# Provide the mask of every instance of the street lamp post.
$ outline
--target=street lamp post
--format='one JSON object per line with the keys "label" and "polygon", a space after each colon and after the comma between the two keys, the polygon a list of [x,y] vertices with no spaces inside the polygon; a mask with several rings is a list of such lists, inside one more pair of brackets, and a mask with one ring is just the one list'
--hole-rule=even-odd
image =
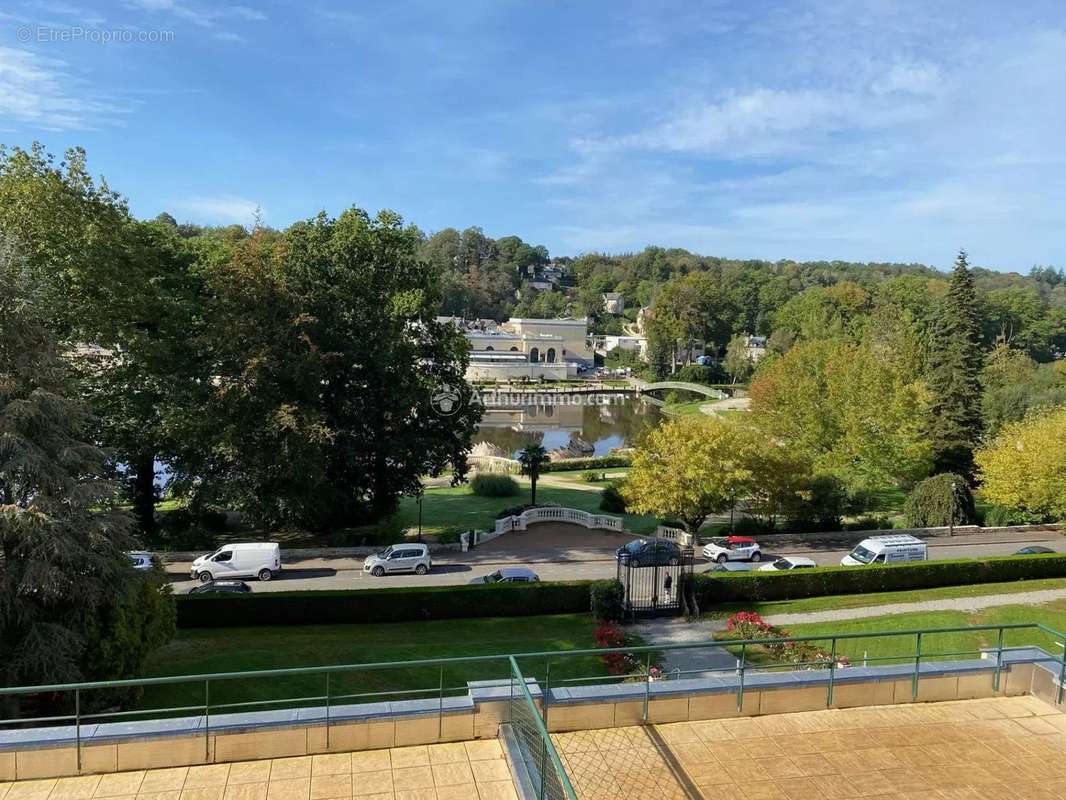
{"label": "street lamp post", "polygon": [[424,493],[424,488],[420,485],[417,492],[418,508],[418,541],[422,543],[422,504]]}
{"label": "street lamp post", "polygon": [[954,523],[956,499],[956,485],[954,481],[951,484],[951,497],[949,523],[949,536],[954,537]]}

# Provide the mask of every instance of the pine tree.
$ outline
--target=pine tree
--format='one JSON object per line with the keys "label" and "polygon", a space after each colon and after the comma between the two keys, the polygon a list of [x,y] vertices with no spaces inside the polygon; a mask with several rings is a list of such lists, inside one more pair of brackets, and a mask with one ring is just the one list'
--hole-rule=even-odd
{"label": "pine tree", "polygon": [[982,431],[980,374],[982,365],[980,330],[975,287],[965,251],[960,251],[956,260],[948,292],[933,328],[930,355],[929,387],[932,394],[930,409],[929,434],[933,450],[934,473],[954,472],[972,482],[974,473],[973,453]]}

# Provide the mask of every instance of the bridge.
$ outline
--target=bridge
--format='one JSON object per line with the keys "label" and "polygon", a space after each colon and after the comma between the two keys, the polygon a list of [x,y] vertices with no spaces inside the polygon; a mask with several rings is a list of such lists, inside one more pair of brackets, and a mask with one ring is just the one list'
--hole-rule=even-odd
{"label": "bridge", "polygon": [[[717,400],[726,399],[729,395],[723,391],[699,384],[679,381],[663,381],[654,383],[640,383],[635,386],[638,393],[643,394],[659,390],[679,390],[688,391],[706,396]],[[652,403],[658,405],[664,405],[664,402],[655,398],[646,398]]]}

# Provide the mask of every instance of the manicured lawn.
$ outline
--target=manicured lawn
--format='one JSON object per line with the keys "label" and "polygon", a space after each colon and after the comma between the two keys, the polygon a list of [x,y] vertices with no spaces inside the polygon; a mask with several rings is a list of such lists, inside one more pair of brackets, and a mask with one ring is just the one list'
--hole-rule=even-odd
{"label": "manicured lawn", "polygon": [[[501,498],[485,498],[474,495],[468,486],[427,489],[424,496],[422,509],[423,531],[431,533],[450,527],[466,529],[491,530],[494,526],[497,513],[506,508],[528,502],[529,498],[528,481],[521,478],[522,491],[518,496]],[[602,513],[599,508],[600,492],[583,489],[548,486],[538,483],[537,503],[551,503],[592,513]],[[658,523],[654,517],[625,514],[623,523],[626,530],[639,534],[653,533]],[[405,498],[402,502],[397,517],[401,525],[408,528],[417,528],[418,508],[415,498]]]}
{"label": "manicured lawn", "polygon": [[756,611],[762,615],[798,613],[861,607],[898,603],[908,603],[942,599],[961,598],[1066,588],[1066,578],[1036,580],[948,587],[919,590],[816,597],[795,600],[740,604],[723,604],[707,610],[707,617],[723,617],[741,610]]}
{"label": "manicured lawn", "polygon": [[[558,615],[515,618],[464,619],[388,624],[290,626],[181,630],[175,640],[154,654],[145,670],[146,677],[184,675],[314,666],[388,662],[498,654],[573,650],[594,648],[594,623],[590,615]],[[398,700],[437,695],[442,674],[439,666],[398,669],[380,669],[334,674],[331,678],[331,695],[372,693],[378,695],[348,702]],[[258,679],[216,680],[210,685],[211,704],[320,696],[326,691],[322,674]],[[148,687],[140,705],[144,708],[164,708],[203,703],[203,682]],[[504,660],[446,666],[443,672],[444,686],[465,694],[467,680],[507,678],[511,671]],[[588,656],[553,660],[549,671],[553,682],[567,678],[606,675],[601,658]],[[545,659],[521,660],[520,666],[528,676],[544,675]],[[385,696],[381,692],[427,690],[424,694]]]}
{"label": "manicured lawn", "polygon": [[672,416],[681,416],[701,413],[700,407],[712,401],[711,398],[705,398],[697,401],[674,403],[669,403],[661,409],[663,413]]}
{"label": "manicured lawn", "polygon": [[[832,635],[875,633],[937,628],[969,627],[990,625],[1042,623],[1056,630],[1066,630],[1066,602],[1060,601],[1041,606],[1016,605],[991,608],[979,612],[947,611],[901,614],[856,620],[792,625],[787,626],[788,633],[794,636],[826,636],[815,644],[829,653]],[[915,635],[871,636],[837,640],[837,653],[848,657],[853,665],[860,665],[865,658],[872,665],[890,663],[912,663],[916,655],[917,640]],[[970,630],[945,633],[923,634],[921,644],[922,660],[951,660],[977,657],[981,648],[995,648],[999,633],[995,630]],[[1034,628],[1004,632],[1004,646],[1036,645],[1055,656],[1061,655],[1062,649],[1055,644],[1061,640]],[[768,657],[762,653],[753,653],[752,660],[756,663],[767,663]]]}

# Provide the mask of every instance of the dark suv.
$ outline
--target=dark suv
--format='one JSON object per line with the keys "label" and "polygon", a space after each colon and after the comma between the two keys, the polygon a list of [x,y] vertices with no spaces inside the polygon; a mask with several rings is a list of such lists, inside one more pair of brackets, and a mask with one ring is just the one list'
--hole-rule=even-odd
{"label": "dark suv", "polygon": [[616,553],[617,560],[622,563],[627,563],[634,566],[649,566],[676,565],[681,562],[681,550],[675,542],[665,539],[654,539],[650,540],[636,540],[618,549]]}

